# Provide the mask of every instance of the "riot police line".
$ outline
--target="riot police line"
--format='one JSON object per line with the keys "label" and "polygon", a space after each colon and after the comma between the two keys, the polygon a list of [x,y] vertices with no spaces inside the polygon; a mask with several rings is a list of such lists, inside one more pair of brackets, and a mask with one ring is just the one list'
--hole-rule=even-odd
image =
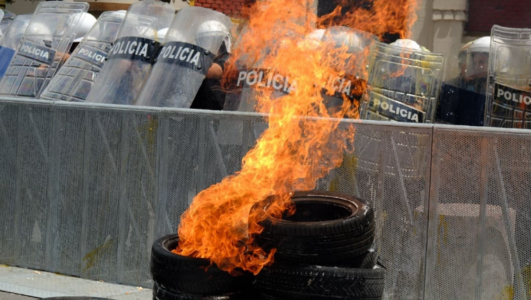
{"label": "riot police line", "polygon": [[[230,53],[232,21],[226,15],[206,8],[187,7],[177,14],[171,5],[159,1],[149,0],[133,4],[128,11],[106,12],[96,19],[88,13],[88,3],[42,2],[31,16],[5,13],[0,46],[0,95],[57,100],[189,108],[222,46]],[[342,94],[359,103],[361,119],[366,119],[421,123],[440,123],[475,126],[488,126],[531,129],[531,118],[529,84],[531,80],[531,41],[525,37],[531,30],[494,26],[491,37],[483,37],[462,46],[457,44],[448,58],[438,53],[433,53],[411,40],[399,40],[391,44],[385,44],[378,41],[359,42],[358,30],[348,28],[340,34],[328,29],[320,29],[307,35],[324,42],[324,36],[341,39],[368,53],[372,58],[366,78],[358,74],[346,74],[368,83],[362,97],[354,99],[350,92],[352,83],[348,78],[331,79],[329,84],[334,90],[332,97],[341,102]],[[253,111],[254,89],[272,89],[282,93],[288,93],[297,88],[297,82],[285,74],[255,66],[239,70],[235,82],[236,91],[224,109]],[[196,28],[183,28],[189,18],[200,18]],[[62,37],[54,34],[64,24]],[[511,38],[515,33],[522,37],[519,41]],[[395,77],[389,76],[399,69],[401,74]]]}

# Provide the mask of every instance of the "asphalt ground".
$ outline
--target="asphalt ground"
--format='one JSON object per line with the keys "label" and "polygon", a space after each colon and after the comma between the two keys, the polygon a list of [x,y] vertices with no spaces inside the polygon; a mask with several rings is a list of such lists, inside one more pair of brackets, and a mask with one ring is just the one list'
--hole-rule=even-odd
{"label": "asphalt ground", "polygon": [[0,291],[0,300],[33,300],[38,299],[40,298],[36,298],[22,295],[14,294],[6,292]]}

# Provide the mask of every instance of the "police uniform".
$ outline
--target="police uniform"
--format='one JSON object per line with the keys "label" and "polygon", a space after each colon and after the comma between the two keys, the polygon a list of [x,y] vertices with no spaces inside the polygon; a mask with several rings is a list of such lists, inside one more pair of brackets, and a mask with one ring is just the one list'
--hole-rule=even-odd
{"label": "police uniform", "polygon": [[[210,78],[205,78],[202,83],[197,94],[196,95],[190,108],[197,109],[218,110],[222,110],[224,103],[226,94],[221,87],[220,79]],[[224,42],[223,42],[218,53],[213,62],[221,66],[221,67],[224,72],[224,66],[230,55]]]}

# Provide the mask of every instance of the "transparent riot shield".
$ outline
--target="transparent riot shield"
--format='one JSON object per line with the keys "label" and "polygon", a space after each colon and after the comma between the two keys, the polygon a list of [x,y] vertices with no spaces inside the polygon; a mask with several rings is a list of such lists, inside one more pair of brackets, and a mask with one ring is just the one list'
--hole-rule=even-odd
{"label": "transparent riot shield", "polygon": [[[283,49],[285,45],[290,45],[292,41],[302,41],[305,37],[303,31],[293,28],[308,28],[315,23],[315,1],[292,1],[285,7],[294,13],[288,18],[280,18],[267,25],[273,31],[267,40],[260,39],[258,43],[245,37],[264,36],[264,32],[253,32],[254,28],[250,27],[246,28],[242,43],[246,47],[252,48],[252,54],[247,57],[243,54],[239,58],[239,68],[233,84],[237,93],[229,96],[227,109],[242,111],[251,112],[262,110],[257,105],[257,99],[267,93],[267,98],[273,101],[290,93],[296,88],[297,82],[286,72],[279,72],[266,63],[267,59],[276,55],[275,51]],[[256,9],[265,15],[275,13],[274,6],[270,6],[270,0],[258,1]]]}
{"label": "transparent riot shield", "polygon": [[491,53],[489,64],[488,90],[485,114],[485,126],[511,128],[522,128],[531,129],[531,29],[525,29],[507,28],[499,26],[494,26],[492,30]]}
{"label": "transparent riot shield", "polygon": [[9,25],[11,20],[13,19],[8,19],[7,17],[5,21],[4,18],[4,11],[0,9],[0,40],[2,39],[3,35],[3,34]]}
{"label": "transparent riot shield", "polygon": [[76,2],[41,2],[37,7],[20,43],[15,56],[12,60],[4,76],[0,82],[0,94],[12,96],[33,97],[38,97],[55,73],[65,60],[73,40],[75,27],[81,21],[82,13],[88,11],[88,3]]}
{"label": "transparent riot shield", "polygon": [[377,42],[370,56],[368,90],[363,97],[361,109],[361,119],[380,120],[419,123],[432,123],[435,117],[436,101],[441,83],[444,67],[444,56],[440,54],[413,50]]}
{"label": "transparent riot shield", "polygon": [[14,13],[8,10],[4,10],[6,9],[2,10],[4,14],[2,20],[7,19],[9,19],[13,20],[17,15]]}
{"label": "transparent riot shield", "polygon": [[461,44],[455,45],[452,49],[448,60],[445,80],[442,85],[436,113],[436,122],[448,124],[476,126],[483,126],[488,64],[490,45],[490,37],[484,37],[468,43],[463,46]]}
{"label": "transparent riot shield", "polygon": [[[264,62],[268,56],[275,55],[269,47],[260,50],[258,59],[252,61],[242,57],[235,84],[236,88],[241,90],[239,97],[237,109],[238,111],[251,112],[259,111],[257,99],[260,95],[267,93],[269,100],[273,101],[290,93],[296,88],[297,82],[287,74],[283,74],[264,66]],[[290,38],[288,32],[283,34],[288,36],[279,37],[277,41],[270,44],[273,48],[277,47],[281,47],[284,40]],[[246,34],[253,34],[249,32]]]}
{"label": "transparent riot shield", "polygon": [[[229,111],[237,111],[240,105],[241,100],[242,96],[242,85],[238,86],[233,78],[229,78],[230,82],[226,83],[222,88],[225,89],[226,93],[224,105],[222,110]],[[238,76],[241,72],[246,70],[246,67],[243,61],[236,61],[234,68],[235,68],[234,73]]]}
{"label": "transparent riot shield", "polygon": [[4,32],[4,37],[0,45],[3,47],[14,49],[18,49],[19,44],[30,22],[33,15],[31,14],[24,14],[22,15],[17,15],[6,29]]}
{"label": "transparent riot shield", "polygon": [[[221,83],[222,89],[226,94],[224,100],[223,110],[228,111],[237,111],[241,100],[242,88],[236,85],[236,80],[240,71],[247,69],[246,64],[249,59],[247,53],[239,53],[240,57],[233,63],[226,63],[223,77]],[[237,26],[233,32],[234,44],[233,49],[243,49],[242,44],[243,38],[248,32],[248,25],[243,23]]]}
{"label": "transparent riot shield", "polygon": [[0,79],[2,78],[6,71],[12,59],[15,54],[15,49],[18,49],[19,44],[26,29],[27,28],[32,17],[29,13],[28,15],[20,15],[16,16],[10,24],[13,25],[6,28],[4,32],[3,40],[0,44]]}
{"label": "transparent riot shield", "polygon": [[126,11],[108,11],[101,14],[96,23],[53,78],[41,95],[41,99],[53,100],[76,101],[80,102],[85,100],[93,85],[95,80],[103,66],[121,25],[125,17]]}
{"label": "transparent riot shield", "polygon": [[324,89],[322,94],[325,105],[330,109],[338,109],[343,105],[344,99],[349,99],[353,108],[355,117],[359,115],[359,106],[361,98],[365,90],[368,77],[368,61],[370,49],[379,39],[374,35],[347,27],[340,26],[328,27],[322,36],[322,42],[335,49],[331,52],[344,51],[349,55],[347,59],[339,64],[331,67],[346,75],[335,78],[330,78],[327,84],[328,88],[334,91],[332,95]]}
{"label": "transparent riot shield", "polygon": [[273,100],[290,93],[296,86],[296,81],[288,76],[266,68],[261,68],[259,65],[253,68],[240,70],[237,79],[237,86],[242,87],[241,98],[238,107],[238,111],[242,111],[251,112],[256,111],[256,101],[257,93],[261,93],[261,90],[269,89],[271,92],[269,99]]}
{"label": "transparent riot shield", "polygon": [[132,105],[140,92],[142,86],[151,72],[153,64],[162,42],[158,35],[158,31],[169,26],[174,16],[175,8],[171,4],[153,0],[147,0],[133,3],[129,8],[113,46],[108,55],[108,60],[103,67],[86,99],[86,102],[122,104]]}
{"label": "transparent riot shield", "polygon": [[[166,35],[163,47],[154,66],[153,71],[145,85],[136,103],[137,105],[167,107],[189,108],[199,90],[208,71],[217,55],[223,55],[219,52],[224,42],[228,43],[232,24],[229,17],[219,12],[201,7],[184,7],[175,17]],[[230,47],[230,43],[224,47]],[[226,48],[221,50],[225,52]]]}

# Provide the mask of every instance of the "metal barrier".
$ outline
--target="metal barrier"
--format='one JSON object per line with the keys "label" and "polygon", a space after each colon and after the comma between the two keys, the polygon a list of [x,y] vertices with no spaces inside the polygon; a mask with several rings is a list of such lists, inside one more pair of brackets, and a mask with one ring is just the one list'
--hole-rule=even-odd
{"label": "metal barrier", "polygon": [[[176,231],[180,216],[197,193],[240,169],[242,158],[267,126],[259,114],[103,105],[2,98],[0,102],[0,263],[137,286],[150,287],[149,260],[151,244],[155,238]],[[318,182],[318,189],[350,193],[367,200],[375,207],[381,256],[387,271],[385,299],[531,299],[531,240],[527,237],[531,227],[531,132],[478,128],[345,120],[343,124],[354,123],[356,127],[355,152],[345,155],[343,165]]]}

